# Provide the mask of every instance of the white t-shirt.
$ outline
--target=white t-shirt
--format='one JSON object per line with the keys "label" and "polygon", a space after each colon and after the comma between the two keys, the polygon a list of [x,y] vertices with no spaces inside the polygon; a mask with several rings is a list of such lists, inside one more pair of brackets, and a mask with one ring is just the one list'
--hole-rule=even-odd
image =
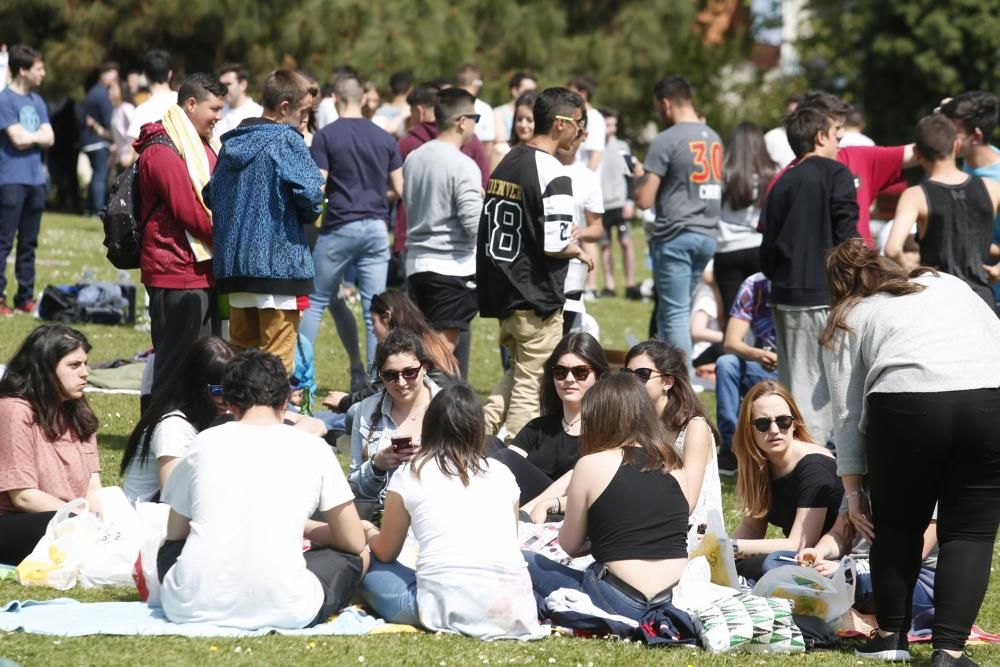
{"label": "white t-shirt", "polygon": [[492,142],[496,140],[495,120],[493,110],[491,106],[480,98],[475,99],[474,109],[475,113],[479,114],[480,118],[476,125],[475,132],[476,136],[483,142]]}
{"label": "white t-shirt", "polygon": [[265,627],[303,628],[314,620],[325,598],[320,581],[306,569],[302,548],[304,523],[316,510],[325,511],[353,500],[353,495],[333,452],[323,440],[287,425],[255,426],[232,422],[205,430],[197,436],[184,460],[173,470],[162,496],[174,511],[190,519],[190,533],[179,558],[163,580],[162,607],[171,622],[205,622],[246,629]]}
{"label": "white t-shirt", "polygon": [[[705,311],[709,316],[708,328],[717,331],[721,331],[720,325],[718,319],[718,306],[714,292],[708,285],[703,282],[699,282],[692,296],[692,315],[698,311]],[[695,359],[710,347],[711,343],[707,341],[695,341],[692,347],[692,359]]]}
{"label": "white t-shirt", "polygon": [[339,118],[339,117],[333,97],[327,96],[318,104],[316,120],[317,129],[321,129]]}
{"label": "white t-shirt", "polygon": [[485,460],[486,471],[471,478],[466,488],[458,477],[445,476],[431,459],[421,466],[418,480],[409,464],[399,467],[388,483],[387,492],[399,494],[411,519],[411,532],[418,545],[416,570],[418,611],[421,624],[429,630],[453,632],[484,639],[515,638],[527,639],[541,634],[527,566],[520,551],[515,513],[520,491],[510,469],[495,460]]}
{"label": "white t-shirt", "polygon": [[783,125],[770,130],[765,133],[764,137],[766,149],[772,160],[778,165],[779,169],[783,169],[796,158],[788,140],[786,131]]}
{"label": "white t-shirt", "polygon": [[221,114],[222,118],[216,125],[213,131],[216,137],[220,137],[226,132],[235,128],[244,120],[248,118],[259,118],[263,112],[262,106],[251,99],[247,99],[240,107],[234,109],[229,107],[227,103],[224,107]]}
{"label": "white t-shirt", "polygon": [[[599,175],[588,168],[583,163],[577,162],[565,168],[572,182],[574,205],[574,222],[582,232],[587,226],[586,212],[601,214],[605,213],[601,184]],[[587,265],[577,259],[570,259],[564,289],[567,292],[583,291],[588,272]],[[582,302],[574,301],[570,309],[578,305],[582,306]],[[581,309],[573,312],[583,312]]]}
{"label": "white t-shirt", "polygon": [[176,410],[167,414],[154,426],[149,444],[149,453],[143,464],[138,456],[134,456],[125,472],[123,484],[125,495],[130,502],[141,501],[149,501],[160,491],[159,468],[159,457],[183,458],[199,432],[187,419],[183,412]]}
{"label": "white t-shirt", "polygon": [[592,107],[586,112],[588,136],[578,150],[576,157],[578,163],[585,165],[589,163],[590,157],[593,152],[604,152],[606,145],[606,122],[602,114],[596,109]]}
{"label": "white t-shirt", "polygon": [[128,136],[134,139],[138,139],[142,126],[148,123],[160,121],[170,106],[177,104],[177,95],[175,91],[154,95],[138,106],[133,113],[127,132]]}

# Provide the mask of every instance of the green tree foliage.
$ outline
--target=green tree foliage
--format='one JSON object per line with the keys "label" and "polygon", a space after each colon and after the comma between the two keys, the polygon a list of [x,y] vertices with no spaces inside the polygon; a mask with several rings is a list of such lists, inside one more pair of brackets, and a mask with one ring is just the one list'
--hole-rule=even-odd
{"label": "green tree foliage", "polygon": [[801,52],[806,75],[814,85],[832,89],[861,104],[865,111],[871,133],[884,143],[910,141],[916,121],[935,107],[941,98],[966,90],[979,89],[997,92],[1000,85],[1000,15],[996,1],[972,0],[892,0],[812,0],[810,7],[812,36],[802,41]]}
{"label": "green tree foliage", "polygon": [[734,31],[722,45],[704,45],[694,19],[707,0],[625,0],[614,3],[589,0],[306,0],[293,3],[249,0],[0,0],[0,40],[8,44],[23,41],[43,48],[50,73],[43,93],[81,95],[86,81],[99,63],[112,58],[127,67],[139,67],[143,53],[152,46],[167,49],[175,58],[175,74],[214,70],[225,61],[243,61],[256,81],[277,65],[301,67],[323,82],[336,65],[349,63],[383,87],[394,69],[411,68],[418,80],[452,75],[463,61],[480,65],[486,83],[481,96],[495,104],[508,101],[507,81],[514,70],[537,72],[543,85],[564,85],[573,75],[588,74],[600,84],[594,102],[618,107],[632,132],[657,119],[652,102],[653,83],[668,73],[681,73],[694,83],[699,107],[722,132],[746,116],[770,125],[780,113],[783,92],[762,83],[762,75],[749,67],[736,68],[749,54],[750,40],[745,31]]}

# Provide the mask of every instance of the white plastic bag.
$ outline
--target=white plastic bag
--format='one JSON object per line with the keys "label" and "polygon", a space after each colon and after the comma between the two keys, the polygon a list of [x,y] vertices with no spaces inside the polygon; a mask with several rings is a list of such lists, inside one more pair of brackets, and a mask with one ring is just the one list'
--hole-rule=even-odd
{"label": "white plastic bag", "polygon": [[841,560],[841,566],[831,578],[827,578],[812,568],[791,565],[778,567],[765,574],[757,583],[752,594],[763,597],[775,597],[793,600],[795,614],[819,617],[830,623],[839,617],[853,605],[856,585],[856,564],[849,556]]}
{"label": "white plastic bag", "polygon": [[43,536],[33,550],[16,568],[17,581],[24,586],[43,586],[61,590],[68,590],[76,585],[81,565],[94,543],[100,524],[96,516],[88,511],[88,502],[83,498],[70,501],[62,506],[50,521]]}
{"label": "white plastic bag", "polygon": [[727,533],[721,516],[717,509],[709,509],[706,518],[707,528],[699,543],[695,545],[694,532],[696,528],[692,526],[692,532],[689,536],[689,561],[703,555],[707,561],[711,571],[711,582],[721,586],[726,586],[736,590],[741,590],[735,564],[731,543]]}
{"label": "white plastic bag", "polygon": [[158,605],[160,601],[160,584],[157,568],[157,560],[158,552],[165,538],[170,507],[165,503],[142,502],[135,505],[141,533],[140,551],[134,565],[133,578],[141,600],[152,605]]}
{"label": "white plastic bag", "polygon": [[119,487],[104,487],[98,493],[101,508],[100,523],[91,548],[85,555],[80,567],[79,584],[84,588],[95,588],[107,586],[128,586],[132,584],[132,571],[139,553],[142,536],[136,511]]}

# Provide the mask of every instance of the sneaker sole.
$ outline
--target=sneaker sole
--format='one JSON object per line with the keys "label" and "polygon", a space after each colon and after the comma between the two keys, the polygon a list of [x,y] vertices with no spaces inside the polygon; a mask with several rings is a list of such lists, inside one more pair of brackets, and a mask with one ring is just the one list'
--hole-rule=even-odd
{"label": "sneaker sole", "polygon": [[865,658],[887,662],[910,662],[913,658],[908,650],[901,650],[895,649],[869,653],[864,653],[858,650],[854,652],[855,656]]}

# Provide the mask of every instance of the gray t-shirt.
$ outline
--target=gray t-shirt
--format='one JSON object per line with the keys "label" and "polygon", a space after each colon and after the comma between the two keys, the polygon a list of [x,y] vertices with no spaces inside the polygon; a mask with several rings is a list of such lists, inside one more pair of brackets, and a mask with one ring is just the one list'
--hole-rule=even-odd
{"label": "gray t-shirt", "polygon": [[601,184],[605,210],[616,209],[624,207],[628,194],[627,179],[627,165],[622,153],[631,154],[628,144],[617,138],[612,138],[607,142],[600,166]]}
{"label": "gray t-shirt", "polygon": [[719,135],[704,123],[680,122],[660,133],[651,144],[644,164],[645,170],[662,177],[656,197],[656,216],[652,240],[668,240],[682,231],[688,230],[715,237],[721,213],[723,146]]}

